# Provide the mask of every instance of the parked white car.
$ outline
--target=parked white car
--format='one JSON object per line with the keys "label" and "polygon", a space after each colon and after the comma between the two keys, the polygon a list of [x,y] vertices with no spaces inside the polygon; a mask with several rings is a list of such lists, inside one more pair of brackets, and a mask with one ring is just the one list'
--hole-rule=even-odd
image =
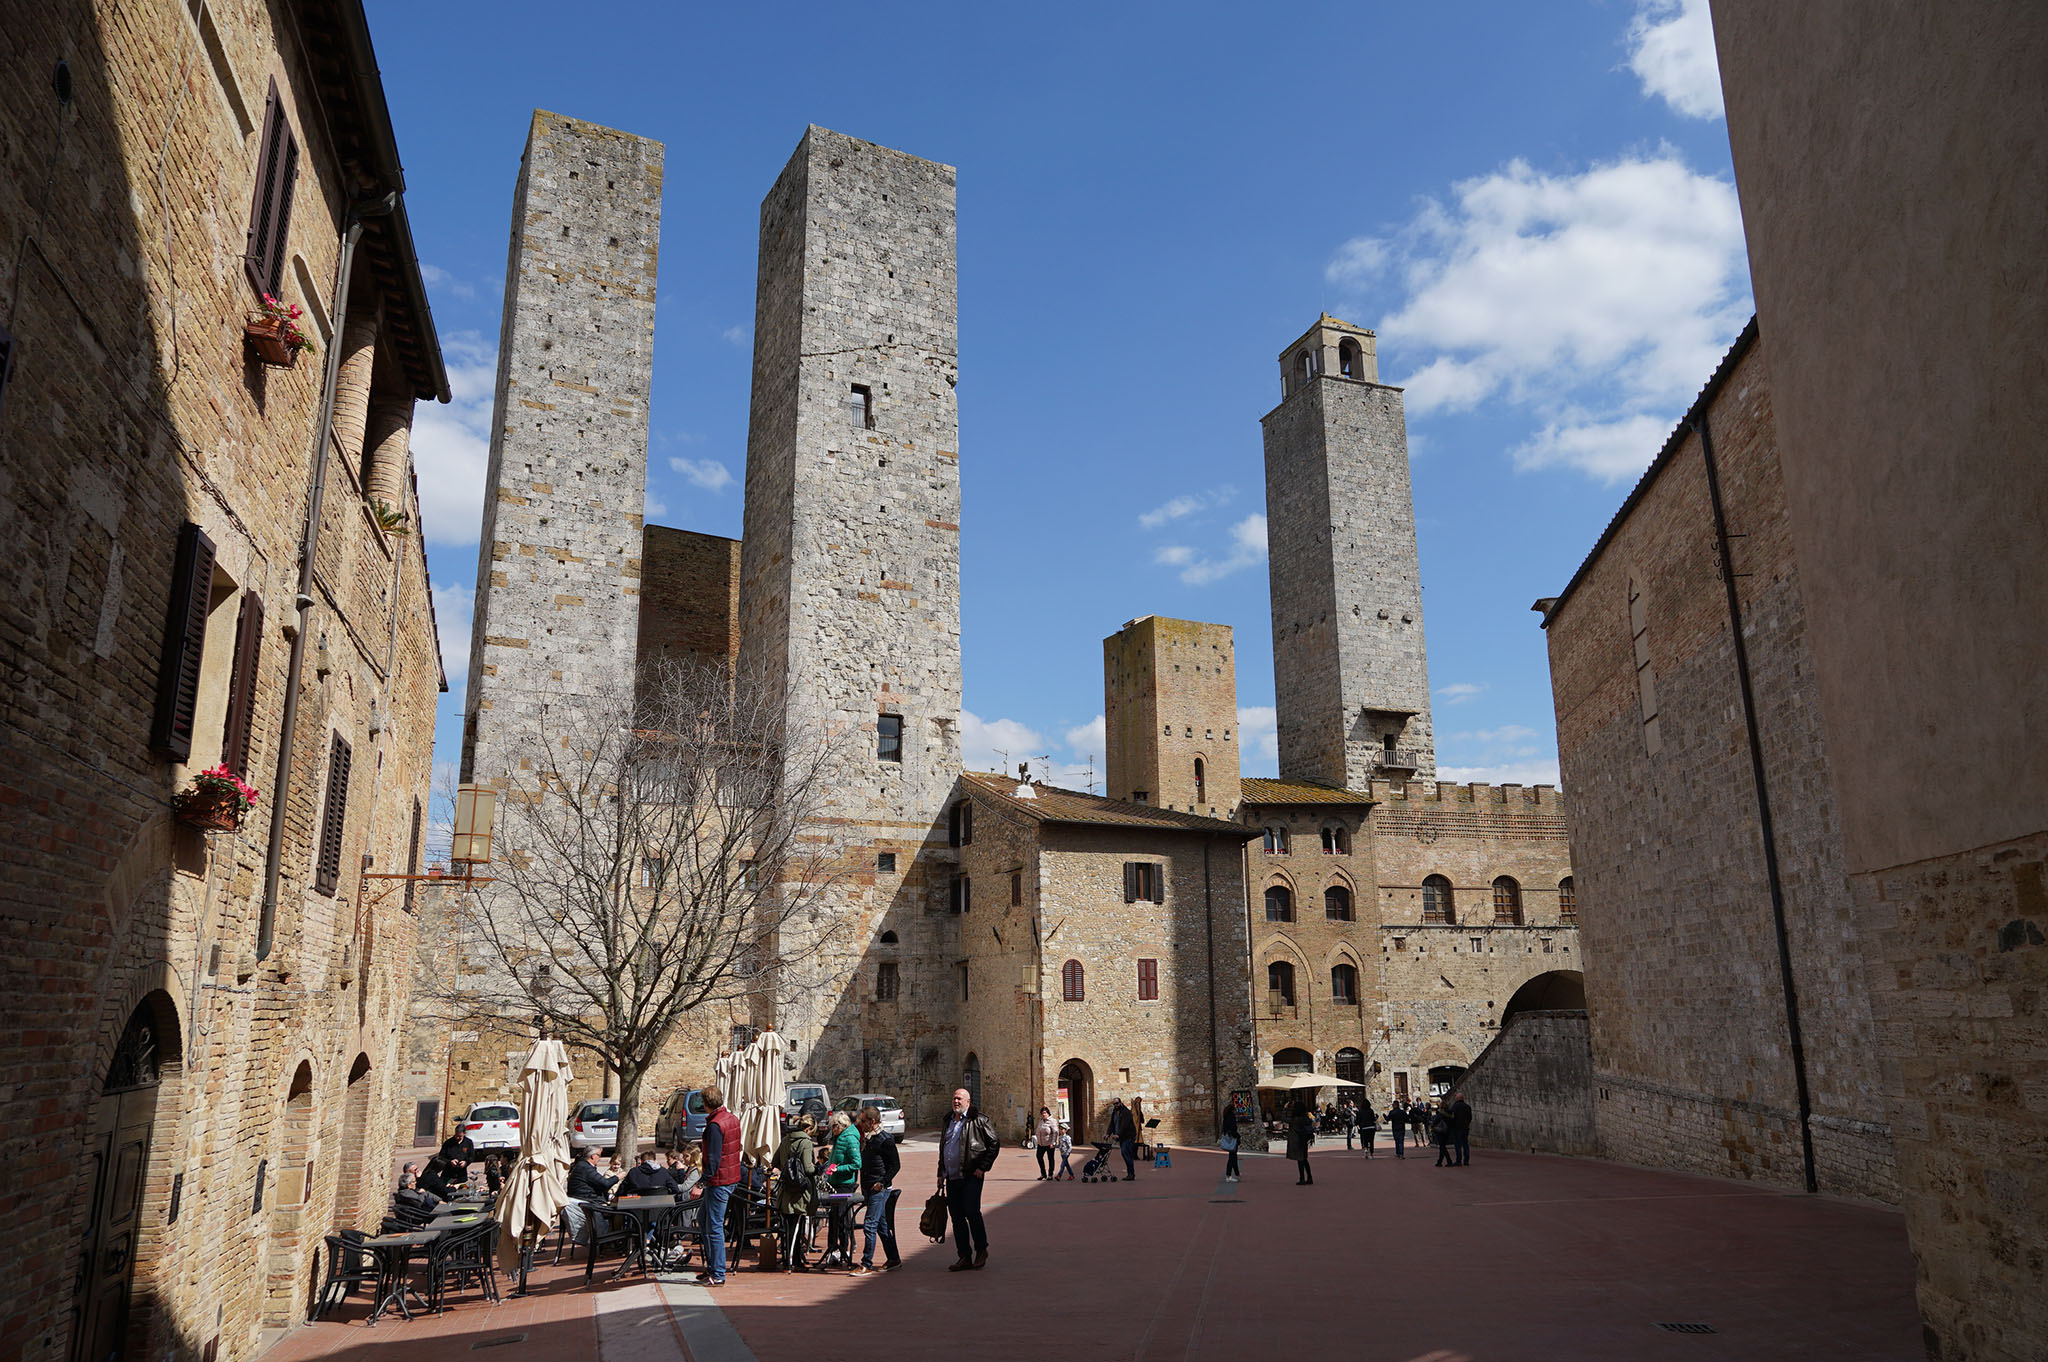
{"label": "parked white car", "polygon": [[487,1101],[473,1104],[464,1121],[463,1132],[479,1151],[494,1149],[518,1149],[520,1142],[520,1118],[517,1106],[501,1101]]}
{"label": "parked white car", "polygon": [[604,1149],[613,1147],[617,1142],[618,1102],[611,1100],[582,1102],[575,1110],[570,1120],[569,1141],[572,1149],[579,1151],[590,1148]]}
{"label": "parked white car", "polygon": [[847,1112],[849,1116],[856,1116],[864,1108],[871,1107],[876,1109],[880,1120],[880,1129],[894,1137],[900,1138],[904,1135],[906,1126],[903,1110],[897,1100],[890,1096],[879,1094],[855,1094],[841,1100],[837,1109]]}

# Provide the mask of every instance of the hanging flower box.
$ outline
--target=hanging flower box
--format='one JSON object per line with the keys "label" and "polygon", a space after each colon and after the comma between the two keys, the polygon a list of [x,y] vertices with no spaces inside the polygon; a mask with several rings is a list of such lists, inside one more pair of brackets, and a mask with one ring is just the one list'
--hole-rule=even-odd
{"label": "hanging flower box", "polygon": [[245,320],[245,337],[248,344],[265,365],[288,369],[294,367],[300,352],[311,348],[311,341],[298,323],[304,312],[297,304],[285,304],[271,295],[263,294],[261,311],[252,314]]}
{"label": "hanging flower box", "polygon": [[173,813],[180,823],[205,831],[237,831],[245,814],[253,808],[259,797],[258,792],[223,765],[201,773],[195,777],[193,787],[173,797]]}

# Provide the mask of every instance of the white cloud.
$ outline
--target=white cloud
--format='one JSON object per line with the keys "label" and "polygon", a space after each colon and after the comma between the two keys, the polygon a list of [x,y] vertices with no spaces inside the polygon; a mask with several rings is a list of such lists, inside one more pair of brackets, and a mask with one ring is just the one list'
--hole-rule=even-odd
{"label": "white cloud", "polygon": [[412,459],[420,497],[422,529],[431,544],[447,546],[474,545],[480,536],[483,489],[488,475],[490,429],[496,382],[496,351],[474,331],[445,334],[441,342],[453,400],[447,404],[424,402],[415,405],[411,441]]}
{"label": "white cloud", "polygon": [[722,462],[714,459],[694,460],[676,457],[669,460],[671,469],[687,478],[689,482],[698,487],[713,492],[718,492],[733,484],[734,480],[730,472]]}
{"label": "white cloud", "polygon": [[1191,546],[1179,545],[1169,545],[1156,548],[1153,557],[1154,563],[1170,566],[1185,566],[1194,561],[1197,552]]}
{"label": "white cloud", "polygon": [[1100,762],[1106,751],[1106,715],[1099,714],[1087,723],[1068,729],[1063,737],[1070,752],[1077,758],[1084,758],[1092,753]]}
{"label": "white cloud", "polygon": [[420,267],[421,278],[433,289],[466,300],[476,297],[476,289],[470,284],[461,280],[446,270],[429,263],[421,262]]}
{"label": "white cloud", "polygon": [[1403,379],[1410,413],[1420,418],[1498,401],[1524,409],[1542,423],[1542,431],[1514,452],[1519,468],[1573,467],[1609,481],[1641,468],[1655,455],[1672,420],[1702,385],[1752,310],[1739,206],[1731,183],[1692,171],[1676,151],[1667,148],[1564,174],[1543,174],[1521,161],[1454,185],[1448,202],[1430,201],[1390,239],[1347,242],[1328,265],[1328,277],[1357,300],[1380,288],[1391,271],[1405,300],[1379,326],[1383,350],[1410,358],[1416,367]]}
{"label": "white cloud", "polygon": [[1472,699],[1488,689],[1487,683],[1454,683],[1432,692],[1446,706],[1460,704]]}
{"label": "white cloud", "polygon": [[1138,521],[1144,529],[1156,529],[1172,521],[1178,520],[1205,510],[1225,505],[1235,497],[1235,487],[1224,485],[1204,492],[1177,496],[1152,510],[1139,514]]}
{"label": "white cloud", "polygon": [[740,324],[727,328],[721,332],[721,338],[731,345],[737,348],[745,348],[751,338],[752,328],[750,324]]}
{"label": "white cloud", "polygon": [[[1185,550],[1177,546],[1158,555],[1156,561],[1181,567],[1180,580],[1188,585],[1206,585],[1245,568],[1264,561],[1267,554],[1267,521],[1264,513],[1253,513],[1232,526],[1225,555],[1213,559],[1193,550]],[[1169,552],[1179,556],[1170,558],[1165,556]]]}
{"label": "white cloud", "polygon": [[1708,0],[1640,0],[1627,35],[1630,68],[1639,79],[1646,95],[1664,100],[1680,114],[1703,120],[1725,116]]}
{"label": "white cloud", "polygon": [[1013,773],[1019,763],[1046,753],[1049,745],[1041,734],[1020,722],[1005,718],[985,721],[970,711],[962,710],[962,757],[966,770]]}
{"label": "white cloud", "polygon": [[1278,748],[1277,743],[1277,712],[1274,706],[1239,707],[1237,712],[1240,758],[1245,774],[1277,773]]}
{"label": "white cloud", "polygon": [[1447,740],[1494,744],[1524,742],[1540,737],[1538,731],[1525,726],[1509,724],[1492,729],[1481,729],[1449,734]]}
{"label": "white cloud", "polygon": [[1554,759],[1479,766],[1457,767],[1439,766],[1437,776],[1438,781],[1457,783],[1482,782],[1495,785],[1516,784],[1527,786],[1539,784],[1560,785],[1559,765]]}
{"label": "white cloud", "polygon": [[466,681],[466,670],[470,655],[474,600],[474,589],[453,580],[433,586],[434,616],[444,664],[450,688],[458,691]]}
{"label": "white cloud", "polygon": [[649,519],[666,515],[668,508],[666,502],[661,500],[649,492],[644,496],[643,517]]}

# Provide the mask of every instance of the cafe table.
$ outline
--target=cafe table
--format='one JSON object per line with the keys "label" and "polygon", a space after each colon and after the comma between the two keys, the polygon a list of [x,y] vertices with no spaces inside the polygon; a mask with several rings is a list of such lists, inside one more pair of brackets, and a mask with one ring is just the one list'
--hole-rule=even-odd
{"label": "cafe table", "polygon": [[430,1230],[384,1235],[363,1240],[360,1247],[374,1255],[379,1271],[379,1288],[384,1294],[366,1323],[373,1324],[394,1304],[403,1318],[412,1319],[406,1298],[409,1294],[424,1307],[428,1304],[410,1285],[408,1270],[413,1251],[431,1244],[440,1237],[440,1231]]}
{"label": "cafe table", "polygon": [[483,1224],[490,1217],[485,1209],[454,1208],[437,1216],[426,1225],[427,1230],[439,1232],[464,1229]]}
{"label": "cafe table", "polygon": [[637,1260],[644,1276],[648,1273],[645,1250],[653,1219],[662,1213],[674,1209],[679,1203],[677,1196],[666,1194],[621,1196],[615,1199],[610,1209],[631,1214],[639,1222],[642,1252],[623,1261],[611,1276],[615,1278],[621,1275]]}

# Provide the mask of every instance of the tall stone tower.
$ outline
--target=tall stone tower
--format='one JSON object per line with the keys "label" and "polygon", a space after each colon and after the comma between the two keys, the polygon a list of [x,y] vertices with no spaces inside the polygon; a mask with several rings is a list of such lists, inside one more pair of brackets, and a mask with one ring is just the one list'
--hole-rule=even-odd
{"label": "tall stone tower", "polygon": [[1325,315],[1280,355],[1284,400],[1263,419],[1280,775],[1362,790],[1372,777],[1435,779],[1435,760],[1417,552],[1401,390],[1378,383],[1375,334]]}
{"label": "tall stone tower", "polygon": [[646,457],[664,149],[661,143],[543,111],[535,111],[515,195],[465,711],[463,779],[491,784],[515,766],[543,703],[559,703],[633,676],[639,603]]}
{"label": "tall stone tower", "polygon": [[1107,795],[1112,798],[1221,818],[1231,818],[1241,797],[1233,639],[1230,626],[1148,616],[1131,622],[1104,640]]}
{"label": "tall stone tower", "polygon": [[[811,126],[762,206],[740,599],[742,674],[792,688],[797,704],[843,735],[831,809],[846,872],[825,909],[837,933],[833,951],[798,971],[779,993],[776,1026],[796,1043],[801,1071],[818,1079],[922,1096],[951,1069],[959,919],[944,912],[956,857],[946,846],[945,816],[960,768],[959,510],[954,169]],[[881,1001],[861,962],[885,930],[902,979],[897,998]]]}

